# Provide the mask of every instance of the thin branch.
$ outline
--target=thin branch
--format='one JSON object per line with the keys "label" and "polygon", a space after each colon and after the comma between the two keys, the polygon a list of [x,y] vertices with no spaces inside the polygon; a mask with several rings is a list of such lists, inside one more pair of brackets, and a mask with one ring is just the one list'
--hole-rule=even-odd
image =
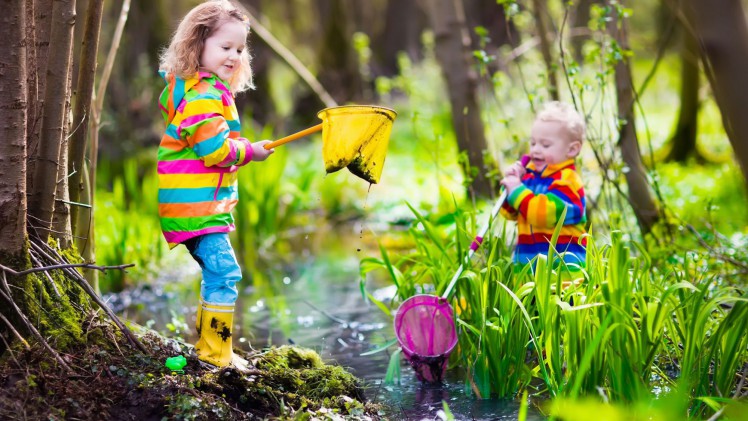
{"label": "thin branch", "polygon": [[99,126],[102,108],[107,85],[120,44],[121,37],[127,20],[130,7],[131,0],[124,0],[122,6],[116,28],[112,40],[102,75],[99,84],[98,90],[95,95],[95,101],[92,112],[93,112],[96,125]]}
{"label": "thin branch", "polygon": [[252,30],[301,77],[327,107],[336,107],[338,104],[315,77],[300,60],[277,39],[273,36],[271,32],[260,23],[258,19],[245,8],[239,5],[243,9],[243,13],[248,17]]}
{"label": "thin branch", "polygon": [[10,268],[0,265],[1,270],[15,276],[21,276],[37,272],[44,272],[51,270],[73,268],[82,268],[99,270],[103,272],[110,269],[116,269],[123,270],[126,268],[135,266],[135,264],[127,264],[115,266],[98,266],[86,263],[80,264],[64,264],[48,266],[37,268],[32,268],[21,272],[17,272]]}
{"label": "thin branch", "polygon": [[11,296],[10,289],[8,285],[5,272],[3,272],[0,278],[3,287],[0,291],[0,297],[4,298],[13,308],[19,316],[21,320],[27,328],[42,346],[48,350],[55,359],[68,372],[73,372],[70,368],[59,355],[46,341],[39,332],[28,319],[21,309],[17,305]]}
{"label": "thin branch", "polygon": [[[56,284],[49,273],[46,270],[44,273],[45,278],[51,285],[54,291],[57,298],[61,298],[61,294]],[[39,265],[37,266],[42,266],[42,264],[38,257],[36,257],[34,251],[30,249],[30,256],[34,264]]]}
{"label": "thin branch", "polygon": [[[26,350],[31,350],[30,346],[20,333],[16,330],[14,326],[4,315],[0,313],[0,319],[5,322],[8,327],[18,339],[24,346]],[[9,351],[11,349],[6,342],[6,347]],[[1,338],[3,336],[1,335],[0,335]],[[4,341],[4,336],[3,339]]]}
{"label": "thin branch", "polygon": [[[80,273],[72,269],[77,266],[65,265],[57,265],[60,266],[67,266],[61,269],[76,282],[96,303],[109,317],[122,332],[131,344],[145,354],[149,354],[149,352],[145,347],[130,330],[122,322],[106,303],[100,297],[86,280]],[[64,261],[66,260],[46,243],[36,244],[37,247],[46,247],[49,252],[56,256],[59,261]],[[99,269],[100,267],[92,265],[78,266],[81,267],[86,267],[94,269]],[[115,266],[110,268],[130,267],[134,265],[122,265],[119,267]]]}

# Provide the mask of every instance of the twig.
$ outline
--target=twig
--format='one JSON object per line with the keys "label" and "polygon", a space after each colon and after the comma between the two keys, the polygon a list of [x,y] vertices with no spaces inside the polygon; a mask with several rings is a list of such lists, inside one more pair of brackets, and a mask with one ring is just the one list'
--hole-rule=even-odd
{"label": "twig", "polygon": [[[135,336],[121,321],[111,309],[97,294],[81,274],[71,268],[77,266],[65,265],[58,266],[66,266],[62,270],[67,274],[92,298],[117,326],[122,332],[131,344],[136,347],[145,354],[150,354],[143,344]],[[60,260],[65,261],[56,251],[44,243],[41,243]],[[95,269],[100,269],[100,267],[92,265],[87,265],[83,267],[89,267]],[[128,267],[133,265],[120,265],[124,267]],[[113,268],[119,268],[116,266]]]}
{"label": "twig", "polygon": [[[19,339],[26,349],[26,350],[30,350],[30,346],[28,343],[23,337],[15,328],[13,325],[4,315],[0,314],[0,319],[2,319],[6,324],[9,328],[16,336]],[[10,347],[5,346],[9,351]],[[0,335],[1,338],[3,336],[1,335]]]}
{"label": "twig", "polygon": [[250,22],[250,26],[259,37],[294,70],[307,84],[327,107],[334,107],[338,105],[337,103],[314,76],[300,60],[277,39],[272,34],[268,29],[264,27],[254,15],[249,12],[246,8],[242,7],[244,13],[248,18]]}
{"label": "twig", "polygon": [[82,268],[95,269],[104,272],[110,269],[118,269],[122,270],[129,267],[133,267],[135,264],[127,264],[115,266],[98,266],[86,263],[80,264],[62,264],[29,269],[24,271],[18,272],[10,268],[0,265],[1,270],[15,276],[21,276],[37,272],[45,272],[51,270],[74,268]]}
{"label": "twig", "polygon": [[[101,298],[81,274],[69,267],[63,270],[78,283],[78,284],[111,319],[128,339],[132,345],[136,347],[145,354],[150,354],[146,348],[122,322],[112,310]],[[57,252],[47,245],[44,244],[50,251],[63,260],[61,256]],[[91,265],[94,269],[98,269],[98,267]]]}
{"label": "twig", "polygon": [[[24,369],[23,368],[23,367],[16,358],[15,355],[12,350],[6,339],[3,335],[0,335],[0,337],[5,345],[6,348],[9,353],[11,359],[15,362],[19,369],[20,370]],[[26,348],[29,349],[31,348]]]}
{"label": "twig", "polygon": [[344,320],[334,316],[328,312],[324,310],[319,308],[306,299],[301,300],[315,310],[321,313],[327,317],[331,320],[343,326],[344,328],[349,326],[349,324]]}
{"label": "twig", "polygon": [[[56,284],[48,272],[44,272],[45,279],[49,282],[53,289],[57,298],[61,298],[61,294]],[[42,266],[42,264],[40,260],[34,255],[34,251],[30,249],[30,256],[32,260],[36,265],[41,266]]]}
{"label": "twig", "polygon": [[722,407],[721,409],[716,412],[715,413],[712,417],[711,417],[706,421],[714,421],[718,420],[721,416],[725,409],[725,407]]}
{"label": "twig", "polygon": [[70,368],[59,355],[46,341],[39,332],[28,319],[21,309],[17,305],[11,296],[10,289],[7,282],[5,273],[3,272],[0,278],[2,282],[2,289],[0,289],[0,296],[4,298],[14,309],[33,336],[35,336],[41,345],[45,347],[67,372],[73,372]]}
{"label": "twig", "polygon": [[745,270],[748,270],[748,265],[735,259],[725,255],[717,251],[704,240],[693,225],[689,224],[685,224],[686,228],[695,236],[698,242],[712,254],[716,257],[724,261],[732,264],[736,266]]}

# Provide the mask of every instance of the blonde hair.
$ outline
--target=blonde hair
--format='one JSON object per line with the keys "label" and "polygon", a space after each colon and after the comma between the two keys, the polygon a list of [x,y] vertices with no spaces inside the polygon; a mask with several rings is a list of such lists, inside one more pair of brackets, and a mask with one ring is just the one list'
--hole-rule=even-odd
{"label": "blonde hair", "polygon": [[557,101],[552,101],[545,104],[541,110],[536,116],[536,120],[547,121],[555,121],[564,123],[568,132],[571,141],[578,141],[583,143],[585,136],[586,124],[583,116],[578,112],[570,104]]}
{"label": "blonde hair", "polygon": [[[160,57],[160,70],[172,73],[183,79],[193,78],[200,68],[199,61],[204,48],[206,39],[223,24],[232,18],[246,24],[249,33],[248,19],[232,4],[226,0],[209,0],[195,7],[182,19],[167,48]],[[240,57],[240,65],[229,81],[230,90],[235,93],[254,88],[248,48],[244,47]]]}

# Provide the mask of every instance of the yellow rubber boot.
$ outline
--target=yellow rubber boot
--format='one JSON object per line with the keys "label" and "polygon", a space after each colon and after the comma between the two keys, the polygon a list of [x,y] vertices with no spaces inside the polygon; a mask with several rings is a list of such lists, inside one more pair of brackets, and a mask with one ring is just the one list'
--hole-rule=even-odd
{"label": "yellow rubber boot", "polygon": [[201,301],[200,306],[198,307],[196,327],[199,338],[195,346],[198,357],[200,360],[218,367],[226,367],[231,363],[233,354],[232,347],[232,332],[234,309],[234,305],[221,305],[209,304]]}

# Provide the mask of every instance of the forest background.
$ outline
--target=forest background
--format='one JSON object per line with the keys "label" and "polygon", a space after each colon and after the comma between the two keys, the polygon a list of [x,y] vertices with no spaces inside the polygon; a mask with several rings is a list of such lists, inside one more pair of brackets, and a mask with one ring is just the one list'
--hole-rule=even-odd
{"label": "forest background", "polygon": [[[496,196],[500,169],[522,155],[533,113],[544,101],[559,99],[574,103],[588,118],[588,136],[579,167],[588,186],[589,214],[594,231],[622,230],[628,239],[638,240],[649,257],[689,260],[716,285],[744,292],[748,241],[745,181],[748,175],[748,121],[742,115],[748,95],[743,76],[748,70],[748,31],[741,1],[692,2],[672,0],[629,3],[617,1],[429,1],[259,0],[242,2],[253,22],[250,38],[256,89],[236,98],[248,138],[275,138],[315,124],[318,110],[340,104],[379,104],[398,110],[383,181],[368,191],[354,180],[321,176],[313,159],[320,139],[291,144],[266,171],[247,174],[241,182],[254,188],[243,191],[238,248],[248,273],[263,268],[262,253],[284,254],[266,239],[322,216],[333,223],[375,215],[378,222],[395,225],[415,220],[405,199],[434,221],[443,221],[458,208],[478,207]],[[155,102],[163,86],[156,73],[158,57],[180,18],[196,1],[85,2],[40,0],[14,2],[3,18],[3,84],[0,171],[0,251],[9,278],[3,297],[16,305],[3,310],[5,337],[24,336],[72,322],[59,314],[33,328],[24,313],[40,316],[37,303],[27,297],[71,295],[84,281],[76,271],[68,271],[70,290],[49,292],[50,286],[17,274],[27,268],[44,266],[44,247],[51,237],[62,251],[76,243],[78,257],[101,266],[137,265],[126,273],[111,270],[102,278],[91,264],[84,273],[93,291],[120,291],[160,271],[167,255],[156,220],[155,151],[163,129]],[[741,347],[737,359],[744,362],[745,346]],[[73,293],[73,308],[83,298]]]}

